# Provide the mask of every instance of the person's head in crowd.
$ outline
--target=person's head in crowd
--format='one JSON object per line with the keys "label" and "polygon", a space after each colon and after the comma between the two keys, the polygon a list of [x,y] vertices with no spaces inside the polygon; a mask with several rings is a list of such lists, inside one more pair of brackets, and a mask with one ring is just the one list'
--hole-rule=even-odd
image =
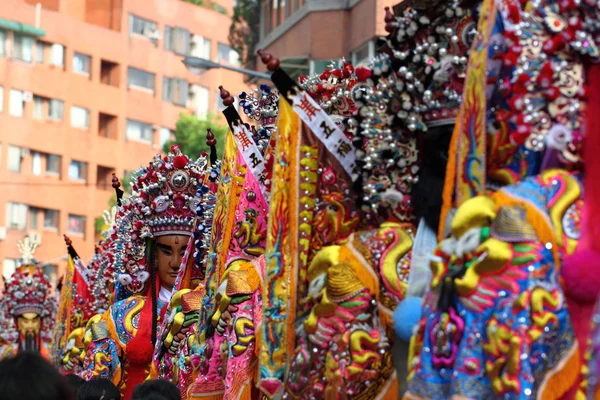
{"label": "person's head in crowd", "polygon": [[68,383],[72,393],[73,397],[73,399],[75,399],[78,391],[81,386],[85,383],[84,379],[74,374],[69,374],[65,376],[65,378]]}
{"label": "person's head in crowd", "polygon": [[181,399],[179,390],[177,386],[170,382],[165,380],[148,380],[135,387],[131,400],[179,400]]}
{"label": "person's head in crowd", "polygon": [[77,393],[76,400],[120,400],[121,396],[120,392],[116,386],[108,379],[95,379],[86,382],[80,387]]}
{"label": "person's head in crowd", "polygon": [[6,358],[0,362],[0,397],[4,400],[74,400],[71,390],[67,381],[60,373],[39,354],[32,352],[20,352],[14,357]]}

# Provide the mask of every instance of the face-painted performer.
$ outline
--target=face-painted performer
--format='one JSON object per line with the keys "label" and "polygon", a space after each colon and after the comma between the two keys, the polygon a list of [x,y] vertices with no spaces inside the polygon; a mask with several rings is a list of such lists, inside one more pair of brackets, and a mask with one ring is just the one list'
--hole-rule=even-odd
{"label": "face-painted performer", "polygon": [[6,283],[4,296],[2,300],[3,313],[2,336],[4,344],[1,351],[2,355],[8,356],[20,351],[32,351],[41,353],[44,357],[49,358],[48,348],[51,340],[51,334],[56,312],[56,303],[50,292],[51,286],[34,256],[38,244],[26,237],[23,241],[19,241],[18,246],[21,252],[20,265]]}
{"label": "face-painted performer", "polygon": [[[137,171],[132,195],[124,201],[117,214],[112,236],[113,267],[115,276],[116,302],[103,314],[93,317],[88,324],[85,336],[86,354],[83,374],[86,379],[101,378],[111,379],[121,390],[125,398],[129,398],[134,386],[144,380],[148,375],[158,327],[171,294],[196,218],[194,214],[202,195],[198,190],[206,179],[206,157],[192,161],[182,154],[175,145],[167,157],[156,156],[149,165]],[[188,260],[191,266],[193,257]]]}

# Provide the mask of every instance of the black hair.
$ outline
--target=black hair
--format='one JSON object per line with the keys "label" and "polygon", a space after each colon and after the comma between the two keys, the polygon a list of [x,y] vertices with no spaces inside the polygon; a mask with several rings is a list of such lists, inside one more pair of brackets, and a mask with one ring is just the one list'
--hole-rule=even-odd
{"label": "black hair", "polygon": [[78,391],[81,386],[86,382],[83,378],[74,374],[69,374],[65,376],[65,380],[66,380],[70,388],[73,395],[73,399],[75,399]]}
{"label": "black hair", "polygon": [[157,271],[158,267],[156,261],[156,257],[155,242],[148,240],[148,250],[150,265],[151,296],[152,302],[152,324],[151,339],[152,347],[154,348],[156,344],[157,338],[157,325],[158,321],[157,298],[157,286],[156,279]]}
{"label": "black hair", "polygon": [[181,398],[179,389],[176,385],[168,381],[159,379],[157,380],[148,380],[139,385],[134,388],[131,400],[180,400]]}
{"label": "black hair", "polygon": [[14,357],[6,358],[0,362],[0,397],[4,400],[74,400],[69,386],[66,379],[49,363],[41,356],[33,352],[20,352]]}
{"label": "black hair", "polygon": [[440,222],[440,216],[443,200],[443,193],[448,156],[449,149],[453,126],[443,126],[431,128],[423,135],[421,145],[421,163],[417,181],[412,188],[412,202],[414,209],[414,213],[417,223],[422,217],[430,228],[437,232]]}
{"label": "black hair", "polygon": [[85,382],[79,389],[77,393],[76,400],[121,400],[121,394],[119,390],[110,380],[101,378],[102,379],[96,379]]}

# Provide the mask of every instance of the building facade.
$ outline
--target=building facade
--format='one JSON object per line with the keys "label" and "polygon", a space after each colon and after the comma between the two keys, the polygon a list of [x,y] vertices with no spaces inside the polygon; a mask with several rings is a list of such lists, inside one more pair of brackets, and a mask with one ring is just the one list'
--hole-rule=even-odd
{"label": "building facade", "polygon": [[184,55],[192,55],[223,63],[238,63],[237,54],[229,48],[228,37],[233,5],[232,0],[217,0],[202,6],[178,0],[1,0],[0,5],[0,256],[4,276],[11,275],[18,257],[17,241],[26,235],[35,236],[41,244],[36,254],[39,261],[48,263],[47,272],[54,280],[64,272],[66,250],[62,235],[69,235],[80,255],[86,259],[92,256],[96,236],[94,220],[107,208],[113,192],[111,185],[112,172],[120,177],[148,162],[171,136],[181,112],[192,112],[201,117],[221,110],[217,86],[222,83],[234,94],[245,88],[242,75],[216,68],[198,76],[188,71],[181,61]]}
{"label": "building facade", "polygon": [[[386,36],[384,19],[386,6],[392,7],[399,0],[262,0],[260,8],[260,39],[256,49],[263,49],[280,58],[283,67],[293,76],[319,73],[325,70],[332,61],[337,61],[343,58],[357,65],[368,61],[375,54],[376,38]],[[265,70],[259,62],[257,68]]]}

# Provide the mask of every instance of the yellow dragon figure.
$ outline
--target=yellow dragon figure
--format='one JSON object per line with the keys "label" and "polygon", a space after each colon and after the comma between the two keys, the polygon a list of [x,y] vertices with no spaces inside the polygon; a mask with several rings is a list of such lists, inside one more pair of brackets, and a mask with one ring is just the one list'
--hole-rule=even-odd
{"label": "yellow dragon figure", "polygon": [[377,229],[352,233],[343,244],[324,247],[315,254],[308,269],[308,305],[312,304],[305,316],[296,322],[297,345],[289,373],[286,392],[294,398],[311,398],[340,399],[348,397],[366,399],[382,396],[391,399],[397,397],[397,386],[390,350],[391,329],[390,324],[392,309],[404,296],[408,277],[408,262],[412,241],[407,224],[387,223]]}
{"label": "yellow dragon figure", "polygon": [[83,326],[72,331],[68,337],[63,358],[60,361],[62,366],[67,373],[78,373],[80,368],[82,367],[85,355],[85,347],[84,343],[85,329]]}
{"label": "yellow dragon figure", "polygon": [[244,209],[245,219],[236,223],[236,228],[233,234],[233,236],[238,242],[240,248],[246,253],[251,256],[258,257],[264,254],[265,250],[264,246],[259,246],[264,237],[264,233],[259,232],[258,211],[252,208]]}
{"label": "yellow dragon figure", "polygon": [[410,379],[406,399],[485,398],[507,397],[515,400],[531,394],[560,396],[577,374],[577,357],[574,336],[555,269],[555,256],[548,242],[553,230],[539,223],[540,211],[515,198],[510,201],[501,193],[491,197],[479,196],[466,201],[457,211],[451,225],[452,236],[442,241],[436,250],[431,265],[433,276],[431,284],[432,291],[425,298],[423,315],[418,332],[412,339],[409,361]]}
{"label": "yellow dragon figure", "polygon": [[179,386],[183,396],[187,387],[193,383],[192,373],[194,368],[191,357],[191,349],[197,339],[194,329],[199,317],[199,310],[202,305],[202,298],[204,294],[204,286],[199,286],[193,290],[184,289],[177,292],[172,296],[166,316],[165,327],[162,338],[162,348],[155,356],[156,374],[152,378],[168,379]]}
{"label": "yellow dragon figure", "polygon": [[353,211],[343,204],[344,199],[340,193],[336,192],[323,194],[322,202],[325,207],[317,211],[315,216],[314,227],[320,234],[323,239],[324,243],[335,244],[340,240],[347,238],[358,226],[360,222],[360,218],[357,213]]}

